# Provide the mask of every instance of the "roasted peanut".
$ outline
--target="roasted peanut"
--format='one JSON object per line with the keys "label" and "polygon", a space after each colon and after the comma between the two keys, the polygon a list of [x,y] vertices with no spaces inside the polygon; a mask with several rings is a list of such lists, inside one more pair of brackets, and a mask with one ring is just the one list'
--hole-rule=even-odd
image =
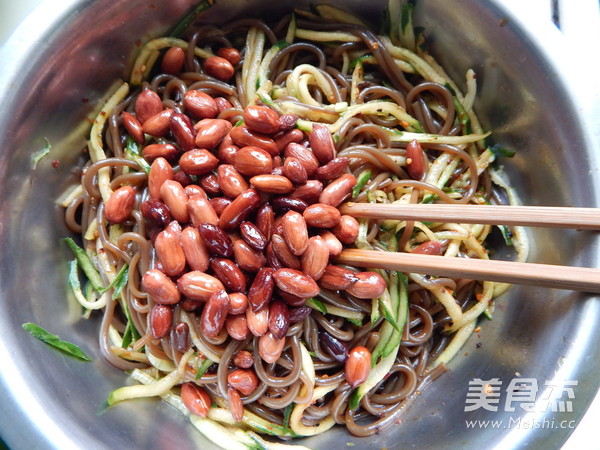
{"label": "roasted peanut", "polygon": [[303,201],[308,204],[312,204],[317,202],[323,190],[323,183],[318,180],[308,180],[306,184],[298,186],[289,196]]}
{"label": "roasted peanut", "polygon": [[200,185],[206,192],[212,196],[220,195],[221,191],[218,177],[213,173],[209,173],[201,177],[199,181]]}
{"label": "roasted peanut", "polygon": [[160,200],[160,189],[165,180],[174,178],[174,172],[171,165],[169,163],[165,158],[159,157],[152,162],[148,178],[148,188],[151,200]]}
{"label": "roasted peanut", "polygon": [[240,52],[236,49],[232,47],[222,47],[217,50],[217,55],[229,61],[233,65],[237,65],[241,60],[241,56]]}
{"label": "roasted peanut", "polygon": [[288,308],[284,302],[280,300],[275,300],[269,304],[269,330],[275,338],[282,339],[285,337],[290,325],[289,320],[289,312]]}
{"label": "roasted peanut", "polygon": [[172,308],[169,306],[161,304],[157,304],[152,307],[149,320],[149,324],[153,339],[160,339],[168,334],[171,328],[172,316]]}
{"label": "roasted peanut", "polygon": [[212,403],[212,401],[208,393],[198,385],[192,382],[185,382],[181,388],[181,397],[184,404],[190,412],[200,417],[207,417],[209,409]]}
{"label": "roasted peanut", "polygon": [[181,231],[181,244],[187,263],[192,270],[203,271],[203,272],[207,270],[209,266],[209,254],[203,239],[197,229],[193,227],[187,227]]}
{"label": "roasted peanut", "polygon": [[170,127],[170,119],[175,110],[171,109],[166,109],[144,121],[142,127],[143,132],[152,136],[157,137],[164,136],[169,131]]}
{"label": "roasted peanut", "polygon": [[[273,251],[277,258],[283,266],[288,267],[299,270],[301,267],[300,259],[295,255],[288,246],[283,236],[276,233],[272,236],[270,243]],[[267,259],[269,256],[267,253]],[[274,265],[270,264],[272,266]]]}
{"label": "roasted peanut", "polygon": [[171,216],[169,210],[165,204],[159,201],[153,200],[147,200],[141,204],[141,208],[142,216],[148,221],[152,224],[162,228],[169,224],[171,221]]}
{"label": "roasted peanut", "polygon": [[324,240],[319,236],[314,236],[309,239],[307,248],[305,252],[302,256],[301,263],[302,271],[316,281],[321,278],[329,261],[329,250]]}
{"label": "roasted peanut", "polygon": [[299,213],[303,213],[308,206],[308,204],[304,201],[296,198],[290,197],[285,197],[277,197],[272,199],[272,205],[274,210],[279,213],[285,213],[290,210]]}
{"label": "roasted peanut", "polygon": [[266,267],[259,270],[254,279],[248,291],[247,298],[248,296],[249,305],[254,312],[262,310],[270,301],[272,297],[275,284],[273,278],[274,268]]}
{"label": "roasted peanut", "polygon": [[330,334],[325,331],[319,331],[319,341],[321,345],[329,354],[333,358],[337,361],[343,363],[347,360],[348,356],[348,347],[347,343],[336,338]]}
{"label": "roasted peanut", "polygon": [[[297,129],[292,129],[276,136],[275,138],[275,142],[280,152],[283,152],[287,146],[291,143],[297,143],[301,142],[304,138],[304,134],[301,130]],[[285,114],[280,117],[287,116]]]}
{"label": "roasted peanut", "polygon": [[250,331],[247,324],[246,314],[229,314],[225,322],[225,327],[227,331],[229,336],[236,340],[244,340],[250,335]]}
{"label": "roasted peanut", "polygon": [[146,272],[142,278],[142,287],[155,302],[158,303],[168,305],[178,303],[180,300],[180,294],[176,285],[162,272],[156,269],[151,269]]}
{"label": "roasted peanut", "polygon": [[228,387],[228,407],[230,411],[235,422],[242,422],[244,413],[243,403],[241,399],[239,391],[231,387]]}
{"label": "roasted peanut", "polygon": [[218,166],[219,160],[211,153],[207,150],[203,149],[193,149],[186,152],[181,156],[179,162],[181,170],[190,175],[203,175],[212,171]]}
{"label": "roasted peanut", "polygon": [[259,381],[257,376],[253,370],[245,369],[237,369],[228,374],[227,381],[230,386],[238,390],[243,395],[247,396],[253,393],[256,389],[258,387]]}
{"label": "roasted peanut", "polygon": [[232,129],[232,125],[229,121],[221,119],[203,119],[195,124],[194,128],[196,131],[195,145],[200,148],[209,149],[215,148]]}
{"label": "roasted peanut", "polygon": [[286,304],[292,307],[299,307],[305,305],[306,301],[306,298],[299,297],[291,294],[287,292],[280,290],[278,290],[278,296],[285,301]]}
{"label": "roasted peanut", "polygon": [[218,109],[218,113],[220,114],[224,111],[228,109],[233,108],[233,105],[226,98],[222,97],[215,97],[214,100],[216,104]]}
{"label": "roasted peanut", "polygon": [[293,142],[296,143],[302,142],[304,138],[304,133],[300,130],[290,130],[283,133],[278,134],[275,138],[275,144],[281,153],[283,152],[287,146]]}
{"label": "roasted peanut", "polygon": [[274,194],[284,194],[293,190],[293,184],[287,177],[279,175],[267,174],[262,175],[256,175],[250,179],[250,183],[257,189],[263,192]]}
{"label": "roasted peanut", "polygon": [[289,308],[289,318],[290,324],[298,323],[302,321],[308,317],[312,311],[312,308],[305,306],[299,306],[301,307]]}
{"label": "roasted peanut", "polygon": [[229,313],[229,298],[227,294],[224,290],[217,290],[210,296],[202,311],[201,320],[201,329],[206,336],[214,338],[219,334],[225,323],[226,318]]}
{"label": "roasted peanut", "polygon": [[167,227],[157,235],[154,245],[157,256],[165,273],[170,276],[175,276],[181,273],[185,267],[186,259],[180,241],[180,234],[175,233],[168,227]]}
{"label": "roasted peanut", "polygon": [[358,346],[349,351],[344,370],[346,380],[352,389],[356,388],[359,385],[366,381],[371,369],[371,353],[366,347]]}
{"label": "roasted peanut", "polygon": [[172,216],[178,221],[184,223],[188,222],[190,220],[188,210],[188,198],[182,185],[174,180],[165,180],[160,189],[160,195],[163,201],[169,209]]}
{"label": "roasted peanut", "polygon": [[214,210],[218,217],[221,213],[222,213],[227,206],[231,203],[231,199],[226,197],[214,197],[209,200],[210,203]]}
{"label": "roasted peanut", "polygon": [[219,227],[209,223],[202,223],[197,227],[210,253],[214,255],[229,258],[233,255],[233,244],[230,236]]}
{"label": "roasted peanut", "polygon": [[192,149],[195,147],[194,142],[195,141],[194,130],[191,121],[187,115],[175,112],[171,116],[169,126],[172,133],[179,146],[184,152]]}
{"label": "roasted peanut", "polygon": [[261,148],[254,146],[246,146],[241,148],[236,152],[234,165],[238,172],[244,175],[252,176],[270,173],[273,168],[273,161],[271,155],[266,151]]}
{"label": "roasted peanut", "polygon": [[214,100],[210,95],[198,90],[189,90],[184,94],[183,103],[186,109],[190,114],[199,119],[210,118],[216,117],[218,113],[218,109]]}
{"label": "roasted peanut", "polygon": [[359,224],[357,220],[353,217],[348,215],[342,215],[340,218],[339,223],[333,227],[332,231],[335,236],[344,244],[354,244],[358,235],[359,229]]}
{"label": "roasted peanut", "polygon": [[289,211],[283,216],[282,220],[283,236],[287,245],[294,255],[299,256],[303,254],[306,250],[308,245],[308,233],[307,224],[303,216],[297,212],[293,211]]}
{"label": "roasted peanut", "polygon": [[240,147],[251,146],[259,147],[267,152],[272,156],[279,155],[280,152],[275,142],[271,137],[253,131],[243,125],[232,128],[230,135],[234,144]]}
{"label": "roasted peanut", "polygon": [[343,249],[343,245],[335,235],[330,231],[325,231],[319,234],[323,239],[327,245],[329,250],[330,256],[334,257],[339,255]]}
{"label": "roasted peanut", "polygon": [[177,287],[182,294],[191,299],[197,300],[208,301],[213,293],[224,289],[223,285],[217,278],[200,271],[195,270],[183,274],[177,281]]}
{"label": "roasted peanut", "polygon": [[188,212],[193,225],[198,228],[203,223],[207,223],[213,225],[218,225],[218,216],[211,204],[206,198],[201,195],[194,195],[188,199]]}
{"label": "roasted peanut", "polygon": [[252,247],[257,250],[262,250],[266,247],[267,239],[257,226],[250,222],[246,221],[240,224],[240,231],[241,235],[245,242]]}
{"label": "roasted peanut", "polygon": [[250,105],[245,108],[243,114],[244,124],[252,131],[265,134],[273,134],[279,130],[279,116],[275,111],[270,108],[263,106]]}
{"label": "roasted peanut", "polygon": [[252,212],[258,207],[261,201],[260,196],[255,189],[248,189],[243,192],[236,198],[232,202],[222,213],[219,219],[219,226],[226,231],[230,231],[236,229],[248,216]]}
{"label": "roasted peanut", "polygon": [[333,265],[327,265],[323,274],[319,281],[319,283],[323,288],[331,290],[346,290],[356,282],[358,281],[358,278],[354,272],[345,268]]}
{"label": "roasted peanut", "polygon": [[238,266],[234,262],[229,259],[223,258],[213,258],[210,262],[211,267],[216,277],[222,282],[225,287],[231,291],[238,292],[245,292],[246,280],[244,275]]}
{"label": "roasted peanut", "polygon": [[152,144],[145,146],[142,150],[142,156],[148,161],[153,161],[160,157],[164,158],[167,160],[171,161],[175,160],[177,156],[180,152],[178,148],[171,144],[165,143],[167,144]]}
{"label": "roasted peanut", "polygon": [[345,290],[347,292],[356,297],[364,299],[372,299],[381,296],[384,292],[387,285],[385,281],[380,275],[375,272],[365,271],[367,272],[359,272],[355,274],[358,280]]}
{"label": "roasted peanut", "polygon": [[273,232],[273,227],[275,216],[272,208],[269,203],[263,203],[259,208],[256,214],[256,218],[255,222],[258,229],[264,236],[267,242],[269,241]]}
{"label": "roasted peanut", "polygon": [[301,185],[306,183],[308,178],[307,172],[304,167],[297,158],[291,157],[286,158],[283,166],[283,171],[286,177],[290,179],[293,183]]}
{"label": "roasted peanut", "polygon": [[289,113],[285,113],[280,116],[278,120],[279,124],[279,131],[286,132],[292,130],[296,125],[298,118],[295,114]]}
{"label": "roasted peanut", "polygon": [[280,357],[283,351],[285,344],[285,338],[277,339],[271,332],[267,332],[259,338],[258,342],[258,346],[259,354],[263,360],[267,363],[275,363]]}
{"label": "roasted peanut", "polygon": [[109,223],[114,224],[121,223],[129,217],[135,203],[135,191],[133,187],[126,185],[114,190],[104,206],[104,214]]}
{"label": "roasted peanut", "polygon": [[353,188],[356,184],[356,178],[349,173],[338,178],[325,187],[319,197],[319,202],[327,204],[336,207],[344,201],[350,194]]}
{"label": "roasted peanut", "polygon": [[232,64],[226,59],[219,56],[211,56],[205,60],[203,67],[205,72],[209,75],[214,77],[220,80],[225,81],[229,80],[234,74],[235,70]]}
{"label": "roasted peanut", "polygon": [[238,239],[234,241],[234,259],[238,266],[243,270],[250,272],[256,272],[266,265],[266,260],[264,254],[260,251],[250,246],[242,239]]}
{"label": "roasted peanut", "polygon": [[173,179],[181,184],[184,188],[192,184],[193,182],[190,176],[184,172],[182,171],[179,171],[175,172],[174,177]]}
{"label": "roasted peanut", "polygon": [[184,322],[178,322],[173,329],[171,336],[172,341],[176,350],[180,352],[186,352],[189,348],[190,344],[189,333],[189,325]]}
{"label": "roasted peanut", "polygon": [[203,301],[186,298],[185,298],[180,301],[181,308],[185,311],[190,312],[195,311],[205,304],[204,303]]}
{"label": "roasted peanut", "polygon": [[224,195],[234,199],[249,187],[246,181],[233,165],[225,164],[221,164],[217,169],[219,184]]}
{"label": "roasted peanut", "polygon": [[251,308],[247,308],[246,313],[247,324],[249,329],[253,335],[259,337],[265,334],[268,330],[268,317],[269,311],[267,307],[259,311],[254,312]]}
{"label": "roasted peanut", "polygon": [[439,241],[426,241],[411,250],[411,253],[420,254],[437,255],[441,254],[442,247],[442,243]]}
{"label": "roasted peanut", "polygon": [[419,180],[422,178],[425,172],[426,164],[425,154],[424,153],[421,144],[417,140],[413,140],[407,145],[406,152],[406,168],[409,175],[412,179]]}
{"label": "roasted peanut", "polygon": [[254,363],[254,359],[252,353],[246,350],[241,350],[237,352],[233,359],[234,364],[238,367],[243,368],[248,368],[252,367]]}
{"label": "roasted peanut", "polygon": [[122,122],[124,127],[131,137],[139,144],[144,144],[144,135],[143,131],[142,126],[138,119],[127,111],[122,111],[121,116]]}
{"label": "roasted peanut", "polygon": [[190,184],[184,187],[184,189],[189,199],[197,195],[202,197],[207,200],[207,195],[203,188],[195,184]]}
{"label": "roasted peanut", "polygon": [[325,125],[319,124],[315,124],[308,136],[310,145],[315,156],[320,164],[328,164],[335,156],[335,146],[330,131]]}
{"label": "roasted peanut", "polygon": [[244,314],[248,306],[248,299],[246,295],[242,293],[238,292],[234,292],[229,294],[230,300],[230,310],[231,314]]}
{"label": "roasted peanut", "polygon": [[149,89],[145,89],[137,96],[135,103],[135,111],[138,121],[142,124],[151,117],[159,113],[163,110],[162,100],[157,93]]}
{"label": "roasted peanut", "polygon": [[318,294],[320,290],[319,287],[315,281],[307,275],[297,270],[286,268],[276,270],[273,274],[273,277],[277,286],[282,290],[296,296],[304,298],[312,297]]}
{"label": "roasted peanut", "polygon": [[[269,267],[270,267],[276,270],[284,267],[283,263],[281,262],[273,249],[273,247],[272,242],[269,242],[266,247],[265,252],[267,262]],[[292,256],[294,256],[293,253]]]}
{"label": "roasted peanut", "polygon": [[333,159],[326,164],[318,168],[316,172],[316,176],[319,180],[326,181],[334,180],[344,174],[349,164],[350,159],[343,157],[339,157]]}
{"label": "roasted peanut", "polygon": [[175,75],[181,72],[185,62],[185,52],[182,48],[177,46],[173,46],[166,51],[162,59],[161,64],[161,71],[170,74]]}
{"label": "roasted peanut", "polygon": [[316,172],[319,166],[319,163],[312,151],[300,144],[291,142],[293,143],[288,144],[284,151],[285,158],[292,157],[297,158],[304,167],[307,173],[308,177],[312,177]]}
{"label": "roasted peanut", "polygon": [[315,203],[306,208],[303,213],[303,216],[306,222],[309,226],[321,228],[331,228],[339,224],[341,215],[338,209],[329,205],[321,203]]}

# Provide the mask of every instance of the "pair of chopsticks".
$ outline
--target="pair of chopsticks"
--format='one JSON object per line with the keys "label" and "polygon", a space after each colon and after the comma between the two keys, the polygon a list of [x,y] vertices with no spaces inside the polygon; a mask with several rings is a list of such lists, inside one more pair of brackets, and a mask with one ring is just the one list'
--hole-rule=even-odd
{"label": "pair of chopsticks", "polygon": [[[338,263],[371,268],[377,268],[447,277],[475,279],[537,286],[600,293],[600,269],[508,261],[459,258],[446,258],[439,256],[394,252],[383,252],[371,250],[349,249],[343,251],[337,259]],[[488,224],[535,226],[595,230],[600,229],[600,209],[592,208],[479,205],[435,204],[383,204],[347,203],[340,206],[340,213],[361,218]]]}

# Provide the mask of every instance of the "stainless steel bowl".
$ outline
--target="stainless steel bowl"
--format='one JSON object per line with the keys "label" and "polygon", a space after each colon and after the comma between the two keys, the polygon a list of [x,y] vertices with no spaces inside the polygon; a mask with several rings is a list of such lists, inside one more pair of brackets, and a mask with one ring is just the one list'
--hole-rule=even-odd
{"label": "stainless steel bowl", "polygon": [[[65,301],[66,255],[60,239],[68,234],[54,200],[64,187],[86,137],[86,122],[115,79],[125,77],[138,43],[165,31],[190,5],[191,0],[86,0],[43,3],[2,49],[0,81],[0,349],[0,435],[12,448],[211,448],[210,444],[170,407],[153,400],[131,401],[99,414],[108,392],[126,383],[126,376],[104,363],[97,350],[97,319],[78,320]],[[340,428],[300,443],[313,448],[346,448],[351,442],[357,448],[560,447],[573,427],[515,427],[516,420],[565,420],[576,426],[598,389],[600,304],[595,296],[555,290],[515,287],[497,302],[497,314],[467,344],[445,374],[417,400],[399,426],[367,439],[355,439]],[[598,90],[581,77],[586,64],[568,47],[548,20],[530,20],[527,26],[498,2],[474,0],[444,2],[418,0],[415,21],[426,28],[433,52],[459,83],[470,66],[477,72],[480,96],[476,105],[485,128],[493,130],[495,141],[518,151],[514,159],[504,161],[506,172],[526,205],[598,206],[600,114]],[[546,381],[577,380],[571,412],[526,413],[522,410],[506,411],[503,395],[498,411],[464,412],[469,380],[499,378],[505,387],[517,376],[537,379],[541,387]],[[598,237],[592,232],[532,230],[533,245],[530,261],[559,264],[598,266]],[[217,24],[242,15],[278,14],[290,6],[306,5],[310,2],[230,1],[220,1],[205,17]],[[92,363],[81,363],[61,355],[26,334],[21,328],[23,322],[35,322],[80,345],[95,358]],[[343,2],[344,6],[374,20],[380,17],[385,0]],[[51,154],[32,169],[31,154],[45,145],[45,137],[52,145]],[[501,420],[505,427],[466,427],[465,420]],[[61,161],[57,168],[52,168],[51,160]]]}

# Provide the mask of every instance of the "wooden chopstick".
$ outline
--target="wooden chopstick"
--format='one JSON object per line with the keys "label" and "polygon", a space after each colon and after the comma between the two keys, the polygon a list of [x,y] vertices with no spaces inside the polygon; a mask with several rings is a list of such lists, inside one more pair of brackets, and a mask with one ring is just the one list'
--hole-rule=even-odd
{"label": "wooden chopstick", "polygon": [[447,204],[385,204],[359,203],[349,202],[340,206],[340,213],[359,218],[365,218],[429,221],[430,222],[451,222],[485,224],[537,226],[580,229],[600,229],[600,208],[562,207],[528,206],[477,205]]}
{"label": "wooden chopstick", "polygon": [[449,258],[441,256],[393,252],[387,252],[372,250],[348,249],[343,251],[336,259],[336,263],[369,268],[377,268],[455,278],[463,278],[511,283],[588,292],[600,293],[600,269],[507,261],[458,258]]}

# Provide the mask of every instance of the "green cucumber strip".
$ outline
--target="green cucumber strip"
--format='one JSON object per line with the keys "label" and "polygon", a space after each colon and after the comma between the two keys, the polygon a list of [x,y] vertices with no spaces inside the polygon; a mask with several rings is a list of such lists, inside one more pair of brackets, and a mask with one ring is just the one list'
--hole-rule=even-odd
{"label": "green cucumber strip", "polygon": [[117,274],[114,280],[106,287],[99,290],[99,294],[103,294],[115,286],[115,290],[112,296],[112,300],[119,298],[121,289],[124,287],[128,280],[128,264],[124,264]]}
{"label": "green cucumber strip", "polygon": [[[390,339],[382,352],[382,357],[384,358],[391,354],[400,344],[402,336],[402,333],[408,317],[408,279],[402,272],[395,272],[390,275],[392,279],[392,283],[396,283],[398,287],[397,291],[398,293],[398,300],[396,316],[398,327],[395,331],[398,335],[393,335]],[[395,278],[399,279],[399,282],[395,282]]]}
{"label": "green cucumber strip", "polygon": [[52,147],[48,139],[44,137],[45,141],[45,144],[43,148],[39,150],[32,153],[31,157],[31,161],[32,169],[35,170],[37,166],[37,165],[42,159],[48,155]]}
{"label": "green cucumber strip", "polygon": [[171,37],[180,37],[185,30],[195,21],[200,14],[212,7],[213,1],[208,0],[204,0],[197,5],[192,7],[190,11],[174,26],[168,34]]}
{"label": "green cucumber strip", "polygon": [[503,156],[511,158],[515,156],[516,152],[516,150],[512,149],[508,149],[499,145],[500,144],[496,144],[487,148],[497,157],[500,156]]}
{"label": "green cucumber strip", "polygon": [[22,323],[22,328],[36,338],[49,345],[58,349],[68,355],[83,361],[91,361],[91,358],[84,353],[77,345],[63,340],[56,335],[49,332],[40,326],[33,323]]}
{"label": "green cucumber strip", "polygon": [[295,407],[295,403],[293,402],[286,406],[284,410],[283,417],[283,428],[286,432],[290,432],[289,425],[290,418],[293,408]]}
{"label": "green cucumber strip", "polygon": [[380,309],[380,302],[379,298],[374,298],[372,301],[372,305],[370,321],[372,327],[377,321],[378,321],[381,316]]}
{"label": "green cucumber strip", "polygon": [[[397,310],[397,286],[395,287],[392,285],[388,291],[388,288],[380,298],[379,296],[379,303],[381,307],[383,315],[388,322],[397,330],[399,329],[396,316]],[[395,295],[393,291],[396,291]]]}
{"label": "green cucumber strip", "polygon": [[508,227],[504,225],[497,225],[507,246],[513,246],[512,237],[512,233]]}
{"label": "green cucumber strip", "polygon": [[327,314],[328,312],[326,307],[324,303],[317,299],[313,297],[306,299],[306,305],[312,308],[317,310],[323,314]]}
{"label": "green cucumber strip", "polygon": [[352,191],[352,198],[356,197],[360,192],[372,175],[372,171],[368,169],[362,171],[359,175],[357,179],[357,183],[354,187]]}
{"label": "green cucumber strip", "polygon": [[386,346],[392,337],[393,333],[396,331],[390,323],[386,321],[382,325],[379,329],[379,339],[375,347],[372,352],[371,364],[373,368],[385,349]]}
{"label": "green cucumber strip", "polygon": [[131,160],[137,163],[144,172],[148,174],[150,171],[150,166],[146,160],[142,157],[141,152],[140,146],[131,136],[127,136],[126,142],[125,153],[126,158]]}
{"label": "green cucumber strip", "polygon": [[196,380],[201,378],[208,369],[208,368],[214,364],[214,361],[213,361],[208,358],[206,358],[201,364],[198,368],[197,373],[195,378]]}
{"label": "green cucumber strip", "polygon": [[72,238],[65,238],[64,240],[67,244],[74,254],[79,265],[96,291],[101,292],[104,288],[102,279],[99,273],[94,266],[92,261],[84,249],[78,246]]}

